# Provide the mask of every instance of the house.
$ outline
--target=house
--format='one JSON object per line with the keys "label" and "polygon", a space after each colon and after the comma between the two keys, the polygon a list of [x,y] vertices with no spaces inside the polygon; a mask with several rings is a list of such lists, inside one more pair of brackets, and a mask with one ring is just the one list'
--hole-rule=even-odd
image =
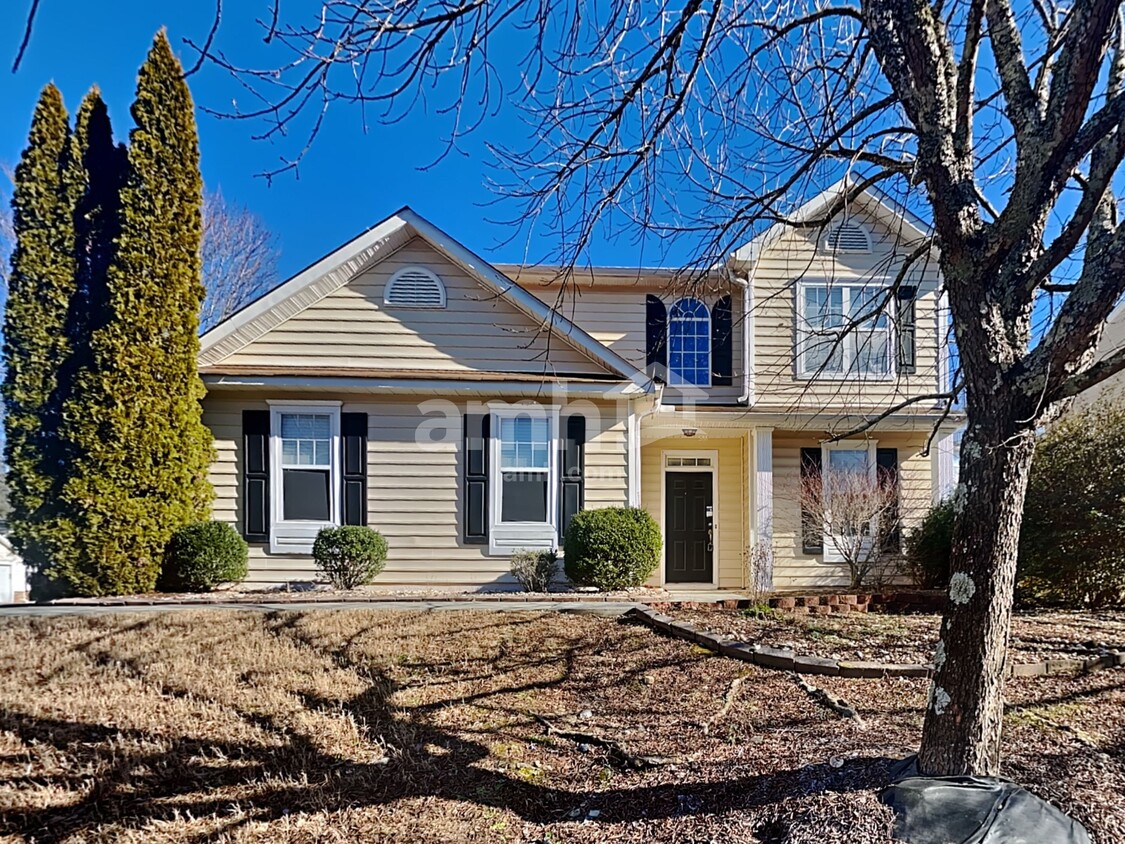
{"label": "house", "polygon": [[27,601],[28,595],[27,570],[22,558],[13,546],[7,535],[0,533],[0,605],[10,603]]}
{"label": "house", "polygon": [[[1095,353],[1096,360],[1101,360],[1125,348],[1125,303],[1121,303],[1111,314],[1104,329]],[[1072,408],[1078,410],[1089,408],[1094,402],[1120,399],[1125,397],[1125,372],[1119,372],[1104,381],[1086,390],[1077,397]]]}
{"label": "house", "polygon": [[[370,524],[386,535],[390,550],[380,584],[484,585],[510,583],[508,555],[516,549],[558,547],[569,518],[580,509],[628,505],[647,507],[662,528],[665,552],[652,584],[738,589],[746,585],[748,558],[760,559],[759,580],[774,589],[791,589],[847,583],[847,571],[802,522],[797,493],[803,472],[879,466],[899,485],[902,520],[908,527],[921,517],[950,471],[952,421],[932,403],[911,403],[886,414],[911,396],[933,394],[946,384],[945,316],[936,265],[927,253],[892,286],[905,255],[917,252],[924,235],[917,221],[870,191],[859,196],[827,229],[801,226],[840,202],[838,185],[688,284],[669,271],[601,268],[563,284],[552,267],[493,266],[409,209],[402,210],[304,270],[203,335],[199,363],[208,392],[203,415],[216,440],[214,516],[238,526],[251,544],[249,584],[263,585],[316,579],[310,552],[315,533],[325,524]],[[841,314],[864,314],[880,296],[893,299],[886,312],[847,332]]]}

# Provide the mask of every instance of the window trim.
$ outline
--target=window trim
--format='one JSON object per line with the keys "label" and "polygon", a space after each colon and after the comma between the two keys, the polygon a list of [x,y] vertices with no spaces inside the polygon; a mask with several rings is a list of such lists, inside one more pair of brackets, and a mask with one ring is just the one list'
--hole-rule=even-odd
{"label": "window trim", "polygon": [[[343,402],[285,400],[268,402],[270,413],[270,475],[276,480],[270,484],[269,551],[276,554],[310,554],[318,531],[325,526],[339,526],[342,522],[341,410]],[[329,506],[330,518],[328,522],[304,520],[286,520],[282,518],[284,485],[281,439],[281,418],[283,414],[314,414],[327,414],[330,418]]]}
{"label": "window trim", "polygon": [[[556,405],[489,403],[489,412],[492,418],[489,442],[489,475],[493,480],[489,485],[489,555],[506,556],[521,548],[538,548],[558,550],[558,520],[560,473],[559,457],[560,441],[560,407]],[[547,520],[543,522],[505,522],[501,520],[504,473],[501,468],[502,430],[502,419],[530,415],[534,417],[543,414],[548,422],[548,466],[546,470],[547,492]]]}
{"label": "window trim", "polygon": [[[712,311],[702,299],[692,296],[686,296],[678,299],[667,309],[667,324],[665,340],[666,358],[666,366],[669,386],[685,388],[708,388],[712,386],[713,372]],[[697,384],[685,380],[672,366],[672,334],[673,326],[677,320],[673,313],[684,302],[695,302],[703,309],[704,319],[691,318],[692,322],[704,322],[705,326],[704,336],[707,342],[706,363],[705,371],[707,375],[706,382]],[[680,318],[680,322],[686,322],[690,320]]]}
{"label": "window trim", "polygon": [[[831,471],[831,451],[866,451],[868,474],[873,481],[877,479],[877,457],[878,439],[851,439],[831,442],[825,442],[821,444],[821,459],[822,497],[827,496],[829,485],[826,481]],[[826,563],[842,564],[846,561],[835,549],[834,545],[829,538],[826,530],[823,530],[821,558]]]}
{"label": "window trim", "polygon": [[858,354],[856,330],[849,331],[842,340],[842,371],[838,373],[810,370],[806,362],[809,338],[817,335],[809,328],[806,310],[806,290],[810,288],[841,289],[844,293],[842,305],[845,315],[850,307],[851,289],[877,289],[887,291],[887,286],[880,282],[867,283],[833,282],[826,279],[799,282],[795,290],[796,301],[795,314],[795,375],[799,380],[820,381],[893,381],[897,376],[897,335],[892,314],[884,311],[887,324],[883,331],[887,332],[887,370],[883,373],[866,373],[850,370]]}

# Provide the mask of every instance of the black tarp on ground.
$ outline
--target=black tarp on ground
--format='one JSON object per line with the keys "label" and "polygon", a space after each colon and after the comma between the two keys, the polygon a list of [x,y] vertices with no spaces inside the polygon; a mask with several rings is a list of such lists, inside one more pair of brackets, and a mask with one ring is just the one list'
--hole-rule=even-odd
{"label": "black tarp on ground", "polygon": [[924,777],[917,774],[914,759],[908,759],[896,772],[896,780],[879,795],[894,810],[896,817],[896,837],[910,844],[1090,844],[1090,838],[1083,826],[1050,804],[1010,781],[984,777]]}

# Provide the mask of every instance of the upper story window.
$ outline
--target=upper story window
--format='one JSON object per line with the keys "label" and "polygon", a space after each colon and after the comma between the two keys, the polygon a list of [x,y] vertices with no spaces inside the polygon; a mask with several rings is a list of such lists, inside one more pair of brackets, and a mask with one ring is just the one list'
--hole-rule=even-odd
{"label": "upper story window", "polygon": [[669,383],[674,386],[709,386],[711,374],[711,328],[709,311],[701,301],[693,298],[685,298],[676,302],[670,310],[668,320],[668,361]]}
{"label": "upper story window", "polygon": [[871,234],[868,228],[860,223],[850,219],[843,219],[833,223],[825,230],[822,240],[822,247],[826,252],[846,254],[868,254],[872,252]]}
{"label": "upper story window", "polygon": [[446,304],[446,289],[440,278],[430,270],[420,266],[409,266],[396,271],[387,282],[384,294],[384,305],[408,308],[444,308]]}
{"label": "upper story window", "polygon": [[817,283],[804,283],[798,287],[797,340],[798,373],[803,377],[854,378],[888,376],[891,372],[890,322],[883,303],[886,293],[885,288],[860,285]]}

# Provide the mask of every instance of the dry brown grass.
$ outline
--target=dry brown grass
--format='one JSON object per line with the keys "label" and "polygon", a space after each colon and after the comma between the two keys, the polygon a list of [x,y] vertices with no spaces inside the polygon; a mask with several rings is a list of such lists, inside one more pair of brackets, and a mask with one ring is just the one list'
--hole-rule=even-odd
{"label": "dry brown grass", "polygon": [[[888,842],[888,815],[872,794],[886,778],[887,760],[908,754],[917,740],[925,689],[918,681],[834,681],[823,684],[856,704],[869,726],[865,732],[818,709],[783,676],[710,655],[648,631],[589,616],[542,614],[372,612],[359,610],[273,613],[211,611],[7,621],[0,628],[0,836],[12,841],[524,842],[659,841]],[[1125,817],[1115,801],[1125,785],[1122,673],[1108,672],[1094,677],[1014,686],[1013,701],[1025,705],[1009,726],[1009,773],[1084,819],[1103,844],[1125,839]],[[590,709],[582,728],[614,735],[638,753],[673,756],[676,764],[645,772],[615,769],[602,751],[546,735],[531,713],[561,718]],[[747,674],[728,713],[705,733],[701,726],[720,710],[732,679]]]}

